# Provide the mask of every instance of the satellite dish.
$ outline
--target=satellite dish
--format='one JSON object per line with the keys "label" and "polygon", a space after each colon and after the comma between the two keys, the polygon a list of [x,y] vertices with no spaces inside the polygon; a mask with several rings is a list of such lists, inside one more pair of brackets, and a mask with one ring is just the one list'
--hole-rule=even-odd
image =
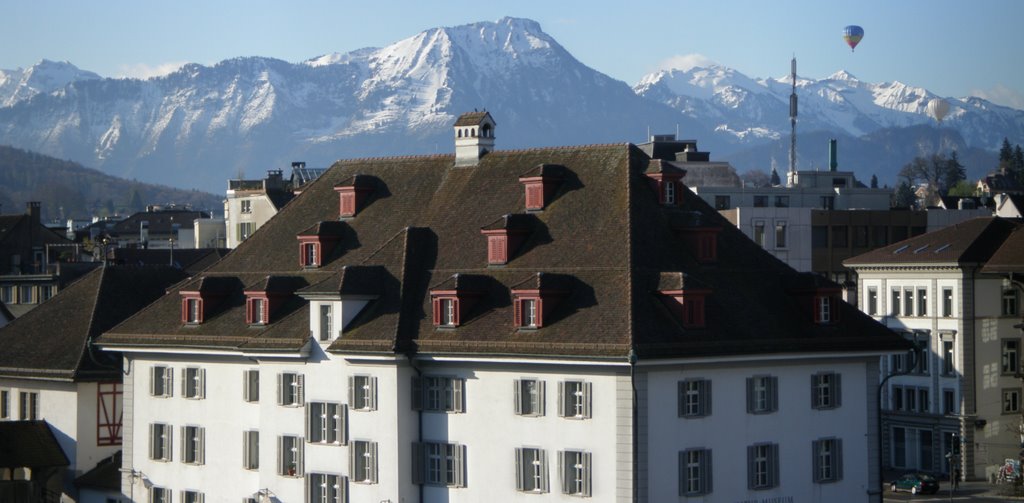
{"label": "satellite dish", "polygon": [[854,25],[849,25],[844,28],[843,40],[851,47],[851,53],[864,37],[864,30],[860,26]]}
{"label": "satellite dish", "polygon": [[946,100],[939,98],[934,98],[928,102],[926,109],[929,115],[931,115],[940,125],[943,119],[947,116],[950,110],[950,105]]}

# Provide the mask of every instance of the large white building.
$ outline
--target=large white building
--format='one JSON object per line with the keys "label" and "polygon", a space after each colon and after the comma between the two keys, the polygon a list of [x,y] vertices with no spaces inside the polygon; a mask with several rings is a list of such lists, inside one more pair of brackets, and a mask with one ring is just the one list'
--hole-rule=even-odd
{"label": "large white building", "polygon": [[625,501],[880,501],[875,432],[879,356],[909,347],[900,337],[841,301],[838,285],[791,269],[771,258],[684,186],[684,168],[625,144],[494,152],[495,123],[486,111],[462,115],[455,124],[456,154],[339,161],[241,247],[106,334],[99,345],[124,353],[126,423],[122,493],[141,502],[216,501],[360,502]]}
{"label": "large white building", "polygon": [[[1018,221],[992,217],[975,219],[909,239],[847,260],[846,265],[856,270],[858,277],[858,300],[860,309],[920,345],[915,358],[892,357],[881,362],[882,376],[892,375],[882,391],[884,426],[884,464],[889,467],[947,473],[960,466],[963,476],[970,479],[992,479],[1006,458],[1016,459],[1021,448],[1018,427],[1022,422],[1020,299],[1023,287],[1018,274],[1024,270],[1024,234]],[[952,466],[946,455],[953,452],[957,466]]]}

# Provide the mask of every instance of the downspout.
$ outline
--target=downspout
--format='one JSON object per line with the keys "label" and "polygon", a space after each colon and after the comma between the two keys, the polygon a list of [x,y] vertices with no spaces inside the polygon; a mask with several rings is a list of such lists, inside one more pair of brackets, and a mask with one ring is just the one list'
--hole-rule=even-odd
{"label": "downspout", "polygon": [[[417,443],[422,443],[423,433],[423,412],[422,407],[417,411],[417,420],[418,424],[417,433]],[[408,353],[407,356],[410,366],[415,372],[418,380],[422,377],[422,370],[416,366],[412,353]],[[418,502],[423,503],[424,499],[424,484],[418,484]],[[421,465],[423,463],[414,463],[417,465]]]}
{"label": "downspout", "polygon": [[635,371],[638,358],[635,349],[631,348],[627,356],[630,367],[630,379],[632,394],[632,449],[633,453],[632,472],[633,483],[632,486],[632,502],[638,503],[639,486],[639,472],[638,463],[639,465],[638,450],[639,445],[638,436],[638,396],[635,378]]}

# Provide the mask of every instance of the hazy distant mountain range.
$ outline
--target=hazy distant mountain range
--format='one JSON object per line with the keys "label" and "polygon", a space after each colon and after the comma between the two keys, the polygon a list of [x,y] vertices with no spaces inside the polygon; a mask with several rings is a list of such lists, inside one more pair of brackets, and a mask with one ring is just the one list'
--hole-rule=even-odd
{"label": "hazy distant mountain range", "polygon": [[[145,80],[101,78],[67,63],[42,62],[26,70],[0,70],[0,143],[77,161],[116,176],[219,192],[241,171],[254,178],[297,159],[321,168],[340,158],[452,152],[451,126],[459,113],[486,107],[497,120],[498,149],[586,143],[644,141],[647,134],[676,132],[695,140],[716,159],[730,160],[740,170],[769,168],[774,159],[784,172],[789,141],[788,100],[790,85],[786,79],[754,79],[722,66],[665,71],[645,76],[634,88],[581,64],[533,21],[506,17],[498,21],[429,30],[386,47],[323,55],[300,63],[255,57],[226,60],[212,67],[190,64],[167,76]],[[840,137],[841,168],[855,170],[865,180],[873,173],[890,183],[899,167],[915,155],[932,151],[936,142],[959,149],[971,176],[979,176],[996,164],[994,151],[1005,136],[1015,143],[1024,143],[1024,111],[998,106],[979,98],[949,99],[952,111],[939,131],[924,110],[933,93],[898,83],[864,83],[843,71],[821,80],[800,78],[798,140],[800,168],[826,165],[823,137]]]}

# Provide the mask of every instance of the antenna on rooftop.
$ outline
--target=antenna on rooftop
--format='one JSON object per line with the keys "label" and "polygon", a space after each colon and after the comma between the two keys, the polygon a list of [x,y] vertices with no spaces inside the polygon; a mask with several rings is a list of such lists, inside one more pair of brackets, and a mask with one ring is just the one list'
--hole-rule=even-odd
{"label": "antenna on rooftop", "polygon": [[796,174],[796,139],[795,132],[798,109],[797,106],[796,85],[796,71],[797,63],[794,55],[791,61],[792,89],[790,99],[791,143],[790,141],[789,164],[789,170],[787,178],[787,186],[793,186]]}

